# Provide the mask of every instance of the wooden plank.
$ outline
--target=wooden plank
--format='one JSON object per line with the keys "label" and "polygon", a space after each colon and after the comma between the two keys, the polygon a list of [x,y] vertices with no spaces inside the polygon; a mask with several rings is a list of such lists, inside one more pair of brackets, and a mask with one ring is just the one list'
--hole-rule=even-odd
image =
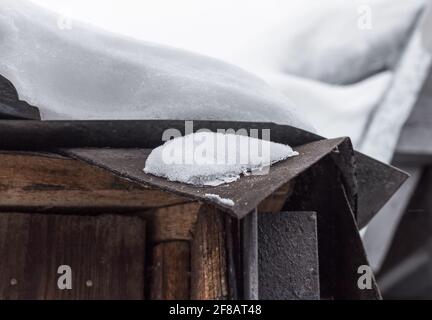
{"label": "wooden plank", "polygon": [[294,181],[293,181],[286,184],[280,188],[262,202],[258,207],[258,213],[277,213],[281,211],[287,199],[294,190]]}
{"label": "wooden plank", "polygon": [[50,154],[20,153],[8,153],[2,152],[0,156],[0,208],[43,208],[47,207],[70,208],[142,208],[161,207],[179,203],[189,202],[185,199],[153,188],[147,188],[115,175],[109,171],[93,166],[81,161]]}
{"label": "wooden plank", "polygon": [[[2,258],[0,260],[0,300],[11,299],[15,300],[20,298],[22,290],[20,288],[25,280],[26,272],[25,268],[27,257],[26,258],[27,250],[26,246],[29,241],[29,236],[30,220],[27,215],[20,215],[16,216],[11,214],[3,215],[0,215],[0,254]],[[14,280],[17,284],[13,285]]]}
{"label": "wooden plank", "polygon": [[149,298],[155,300],[182,300],[190,298],[191,245],[193,231],[201,206],[199,203],[176,205],[153,210],[145,215],[149,224],[149,241],[151,244],[151,256],[149,264],[150,271],[150,285]]}
{"label": "wooden plank", "polygon": [[191,255],[191,298],[198,300],[214,300],[227,299],[229,295],[228,282],[226,243],[224,217],[223,213],[212,207],[204,206],[199,213],[197,222],[194,231],[194,237],[192,242]]}
{"label": "wooden plank", "polygon": [[[145,224],[142,218],[111,215],[93,216],[51,215],[11,213],[2,213],[0,217],[0,253],[2,257],[0,261],[0,299],[144,299],[144,288]],[[62,265],[70,266],[72,271],[72,290],[60,290],[57,284],[59,278],[58,269]]]}
{"label": "wooden plank", "polygon": [[153,247],[152,252],[150,272],[151,276],[150,281],[150,294],[149,298],[153,300],[185,300],[190,298],[190,243],[186,241],[170,241],[172,242],[160,243]]}
{"label": "wooden plank", "polygon": [[316,213],[310,212],[282,212],[277,214],[267,213],[259,214],[258,223],[259,267],[259,300],[320,300],[318,251],[317,218]]}
{"label": "wooden plank", "polygon": [[192,241],[193,229],[198,217],[198,213],[202,205],[197,202],[192,202],[192,203],[170,206],[153,210],[145,215],[149,224],[149,228],[148,229],[149,233],[148,237],[149,241],[156,243],[170,241]]}

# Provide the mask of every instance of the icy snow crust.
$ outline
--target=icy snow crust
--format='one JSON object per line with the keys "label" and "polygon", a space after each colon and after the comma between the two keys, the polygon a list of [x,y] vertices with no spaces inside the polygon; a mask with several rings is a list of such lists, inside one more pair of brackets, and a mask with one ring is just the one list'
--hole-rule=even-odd
{"label": "icy snow crust", "polygon": [[288,98],[274,90],[263,81],[236,67],[220,61],[184,51],[114,35],[74,22],[72,29],[58,28],[59,17],[29,2],[20,0],[1,0],[0,13],[0,73],[14,83],[19,93],[20,98],[40,108],[43,120],[64,119],[168,119],[223,120],[275,122],[312,130],[310,126],[298,116]]}
{"label": "icy snow crust", "polygon": [[200,132],[176,138],[153,150],[146,162],[144,172],[175,181],[200,186],[216,186],[238,180],[242,174],[265,174],[270,165],[285,159],[298,155],[290,146],[240,135],[206,132]]}

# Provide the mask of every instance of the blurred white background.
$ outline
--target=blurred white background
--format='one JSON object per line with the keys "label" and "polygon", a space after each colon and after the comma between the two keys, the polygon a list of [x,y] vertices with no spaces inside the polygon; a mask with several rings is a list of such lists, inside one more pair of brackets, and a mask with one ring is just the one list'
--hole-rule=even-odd
{"label": "blurred white background", "polygon": [[[31,0],[72,19],[78,19],[110,31],[144,40],[168,45],[200,53],[240,64],[245,64],[243,52],[252,46],[257,46],[256,39],[262,40],[261,34],[267,34],[281,24],[288,24],[294,28],[297,24],[305,24],[304,19],[308,19],[308,13],[317,9],[321,6],[328,7],[344,3],[346,8],[346,0],[327,0],[318,2],[313,0],[216,0],[121,0]],[[371,1],[352,0],[353,12],[357,13],[357,6]]]}

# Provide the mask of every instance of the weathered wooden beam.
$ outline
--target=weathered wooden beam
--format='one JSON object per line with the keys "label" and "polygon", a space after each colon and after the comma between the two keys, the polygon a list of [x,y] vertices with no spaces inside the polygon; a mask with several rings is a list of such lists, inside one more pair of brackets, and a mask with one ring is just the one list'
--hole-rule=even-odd
{"label": "weathered wooden beam", "polygon": [[153,210],[149,213],[145,214],[148,225],[148,238],[150,246],[151,254],[149,265],[150,271],[150,286],[149,297],[153,300],[180,300],[189,299],[191,295],[191,274],[191,243],[195,226],[201,206],[199,203],[190,203],[161,208]]}
{"label": "weathered wooden beam", "polygon": [[188,200],[160,190],[144,187],[126,179],[119,177],[108,171],[88,164],[84,162],[52,154],[20,153],[14,153],[0,152],[0,210],[27,208],[44,208],[48,207],[69,208],[120,208],[124,209],[131,208],[145,208],[160,207],[187,202]]}
{"label": "weathered wooden beam", "polygon": [[194,231],[194,236],[192,241],[191,256],[191,298],[199,300],[217,300],[229,298],[227,263],[225,218],[223,214],[215,208],[208,206],[203,206],[199,213],[197,222]]}
{"label": "weathered wooden beam", "polygon": [[315,212],[282,212],[280,213],[263,213],[258,216],[259,286],[259,299],[266,300],[316,300],[320,299],[318,250],[317,217]]}
{"label": "weathered wooden beam", "polygon": [[145,214],[148,225],[148,238],[150,242],[157,243],[171,241],[191,241],[193,237],[193,230],[198,218],[198,214],[203,204],[196,202],[191,202],[191,203],[169,206],[152,210]]}
{"label": "weathered wooden beam", "polygon": [[149,298],[152,300],[185,300],[190,299],[190,243],[186,241],[171,241],[157,244],[152,248],[150,274],[150,291]]}
{"label": "weathered wooden beam", "polygon": [[280,188],[262,202],[258,207],[258,213],[277,213],[281,211],[285,203],[294,189],[294,181],[291,181]]}
{"label": "weathered wooden beam", "polygon": [[[141,218],[111,215],[89,216],[58,215],[54,214],[45,215],[18,213],[0,213],[0,220],[0,294],[0,299],[48,299],[144,299],[145,255],[145,222]],[[58,272],[61,265],[70,266],[72,288],[61,290],[58,285],[58,281],[65,271]]]}
{"label": "weathered wooden beam", "polygon": [[225,214],[213,207],[195,203],[190,203],[162,208],[155,210],[150,214],[145,215],[149,224],[149,240],[152,244],[151,255],[149,266],[150,270],[150,287],[149,298],[154,299],[172,300],[195,299],[207,300],[224,299],[229,297],[226,243]]}

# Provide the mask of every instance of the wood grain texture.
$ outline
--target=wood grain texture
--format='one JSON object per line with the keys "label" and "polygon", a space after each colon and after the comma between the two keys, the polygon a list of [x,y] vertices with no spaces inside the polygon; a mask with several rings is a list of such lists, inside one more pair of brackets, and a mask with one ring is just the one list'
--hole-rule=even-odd
{"label": "wood grain texture", "polygon": [[[2,213],[0,217],[0,250],[2,257],[0,261],[0,299],[144,299],[144,289],[145,223],[141,218],[109,215],[97,216],[47,215],[12,213]],[[57,285],[57,281],[60,276],[57,272],[60,265],[69,265],[72,269],[72,290],[60,290]]]}
{"label": "wood grain texture", "polygon": [[190,299],[190,243],[186,241],[170,241],[172,242],[160,243],[153,247],[152,251],[150,275],[150,289],[149,298],[152,300],[185,300]]}
{"label": "wood grain texture", "polygon": [[227,252],[226,254],[225,226],[226,216],[215,208],[197,203],[172,206],[155,210],[152,215],[148,215],[150,223],[149,234],[153,246],[149,265],[150,271],[150,286],[149,299],[164,300],[204,299],[208,300],[219,299],[225,299],[229,296],[228,285]]}
{"label": "wood grain texture", "polygon": [[108,171],[92,166],[81,161],[50,154],[20,153],[4,153],[0,154],[0,207],[7,208],[43,208],[48,207],[71,208],[144,208],[161,207],[174,204],[188,202],[185,199],[153,188],[147,188],[113,174]]}
{"label": "wood grain texture", "polygon": [[264,200],[258,207],[258,213],[277,213],[281,211],[285,203],[290,195],[294,189],[294,181],[293,181],[286,184],[280,188],[271,195]]}
{"label": "wood grain texture", "polygon": [[170,206],[154,210],[149,214],[145,214],[149,225],[148,226],[150,258],[149,264],[150,272],[150,286],[149,297],[153,300],[184,300],[190,298],[191,245],[191,241],[193,236],[193,230],[196,223],[201,206],[201,203],[193,203]]}
{"label": "wood grain texture", "polygon": [[148,240],[155,243],[169,241],[188,241],[192,240],[193,230],[198,217],[198,213],[202,205],[197,202],[192,202],[192,203],[170,206],[152,210],[151,212],[146,214],[147,220],[149,225],[148,228]]}
{"label": "wood grain texture", "polygon": [[215,208],[204,205],[199,214],[197,222],[194,231],[194,237],[192,241],[191,256],[191,298],[199,300],[214,300],[227,299],[229,295],[228,282],[226,243],[224,217],[223,213]]}

